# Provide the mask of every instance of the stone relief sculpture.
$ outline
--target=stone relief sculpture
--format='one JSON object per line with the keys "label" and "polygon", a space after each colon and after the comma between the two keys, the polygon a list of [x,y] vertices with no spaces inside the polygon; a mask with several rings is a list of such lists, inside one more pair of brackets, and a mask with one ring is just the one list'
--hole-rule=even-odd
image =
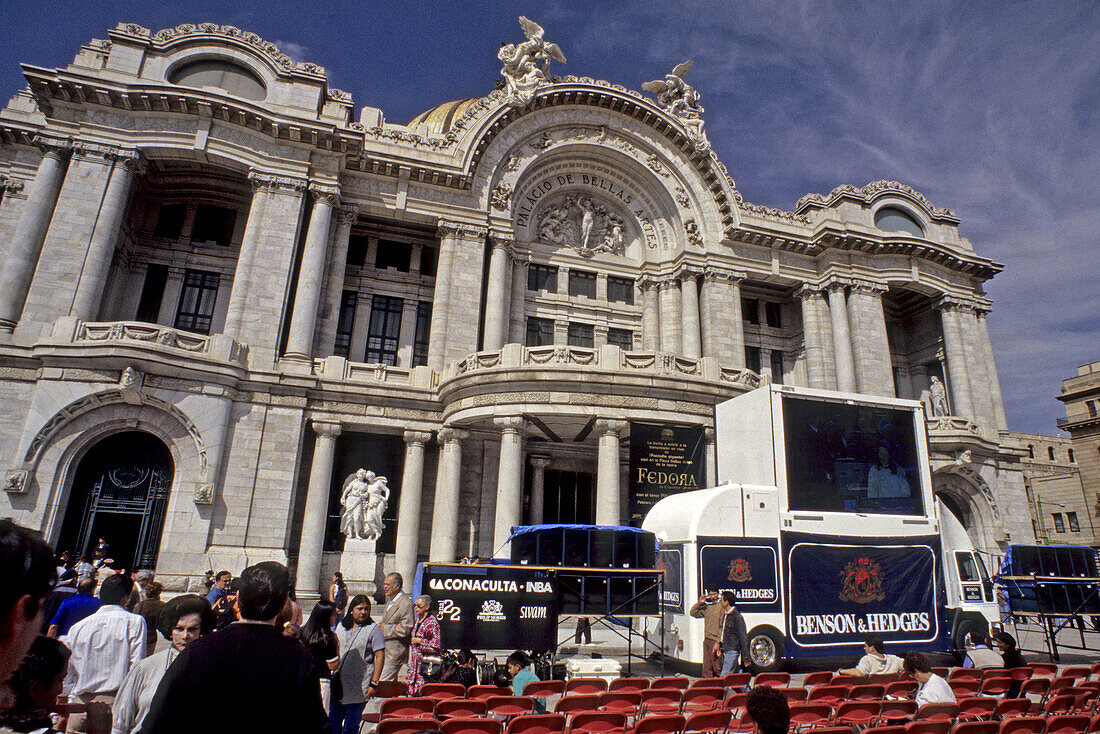
{"label": "stone relief sculpture", "polygon": [[546,42],[543,37],[544,32],[543,27],[521,15],[518,20],[528,40],[519,44],[508,44],[501,46],[497,56],[503,63],[501,73],[504,78],[505,90],[510,97],[513,104],[524,106],[531,101],[537,88],[550,82],[549,63],[554,60],[564,63],[566,59],[557,44]]}
{"label": "stone relief sculpture", "polygon": [[540,242],[573,248],[586,257],[602,252],[618,255],[624,254],[626,245],[625,238],[625,223],[623,219],[587,196],[568,195],[558,203],[547,207],[539,217],[537,235]]}
{"label": "stone relief sculpture", "polygon": [[361,468],[344,483],[340,501],[343,512],[341,518],[340,530],[348,539],[377,540],[385,528],[382,518],[388,504],[390,494],[387,477],[377,477],[374,472]]}
{"label": "stone relief sculpture", "polygon": [[710,149],[703,129],[704,123],[701,116],[705,109],[699,104],[699,95],[693,87],[685,82],[683,76],[693,67],[693,62],[689,60],[677,65],[671,73],[667,75],[664,80],[655,80],[641,84],[642,88],[657,95],[657,101],[659,106],[682,123],[693,141],[702,150]]}

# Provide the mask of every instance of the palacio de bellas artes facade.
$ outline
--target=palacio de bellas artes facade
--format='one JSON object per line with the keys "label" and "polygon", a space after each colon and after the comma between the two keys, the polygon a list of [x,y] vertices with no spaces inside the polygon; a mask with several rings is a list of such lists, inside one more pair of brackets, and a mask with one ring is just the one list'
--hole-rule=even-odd
{"label": "palacio de bellas artes facade", "polygon": [[311,597],[343,563],[340,497],[350,475],[362,467],[387,478],[390,495],[370,582],[392,568],[411,574],[418,560],[500,555],[512,525],[541,522],[628,523],[631,425],[690,427],[704,432],[707,483],[715,482],[714,405],[769,382],[904,398],[927,396],[933,376],[947,387],[950,410],[929,411],[934,486],[982,549],[999,555],[1010,542],[1033,542],[1018,446],[1010,441],[986,322],[991,306],[982,285],[1001,270],[959,234],[959,219],[907,185],[887,180],[807,194],[788,212],[746,202],[708,142],[702,105],[687,68],[657,69],[643,91],[564,72],[568,43],[524,19],[483,97],[442,104],[401,125],[329,85],[324,68],[294,61],[253,32],[203,23],[155,31],[125,23],[81,48],[67,68],[22,67],[27,83],[0,113],[0,515],[40,530],[58,549],[83,549],[103,535],[121,562],[154,569],[169,589],[195,588],[205,571],[274,559],[294,567],[300,594]]}

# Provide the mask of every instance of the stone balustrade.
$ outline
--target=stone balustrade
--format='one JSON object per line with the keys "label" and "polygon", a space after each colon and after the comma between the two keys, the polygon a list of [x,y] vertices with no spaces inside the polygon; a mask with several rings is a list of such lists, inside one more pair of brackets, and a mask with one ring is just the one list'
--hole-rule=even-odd
{"label": "stone balustrade", "polygon": [[177,351],[208,356],[212,359],[247,367],[248,346],[223,334],[205,335],[185,331],[157,324],[134,321],[90,322],[69,316],[55,322],[46,342],[52,345],[64,344],[83,345],[100,342],[115,345],[120,342],[127,342],[154,350],[169,353]]}
{"label": "stone balustrade", "polygon": [[321,379],[361,384],[376,383],[400,384],[416,388],[433,389],[438,386],[438,373],[427,367],[421,366],[410,368],[403,368],[377,363],[366,363],[354,362],[338,356],[313,359],[313,374]]}

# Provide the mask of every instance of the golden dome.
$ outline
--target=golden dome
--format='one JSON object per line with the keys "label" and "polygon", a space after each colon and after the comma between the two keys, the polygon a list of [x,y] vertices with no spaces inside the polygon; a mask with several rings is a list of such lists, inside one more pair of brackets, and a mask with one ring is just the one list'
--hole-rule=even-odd
{"label": "golden dome", "polygon": [[407,126],[411,128],[422,128],[427,134],[443,135],[450,131],[453,121],[462,117],[465,113],[478,99],[473,98],[462,100],[452,101],[441,104],[413,118]]}

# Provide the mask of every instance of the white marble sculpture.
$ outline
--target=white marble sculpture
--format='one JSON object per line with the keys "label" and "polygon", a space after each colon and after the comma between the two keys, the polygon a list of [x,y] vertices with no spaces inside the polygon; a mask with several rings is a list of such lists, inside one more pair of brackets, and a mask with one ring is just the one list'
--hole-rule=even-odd
{"label": "white marble sculpture", "polygon": [[667,75],[664,80],[655,80],[641,84],[643,89],[656,94],[659,106],[682,123],[693,141],[702,149],[710,148],[703,129],[704,123],[701,116],[705,109],[699,104],[699,95],[693,87],[685,82],[683,77],[692,68],[693,62],[689,60],[677,65],[671,73]]}
{"label": "white marble sculpture", "polygon": [[360,468],[356,473],[348,478],[344,485],[340,500],[342,511],[340,530],[348,539],[377,539],[377,535],[371,538],[367,520],[371,501],[371,486],[376,480],[375,472]]}
{"label": "white marble sculpture", "polygon": [[538,220],[538,239],[547,244],[571,247],[584,257],[591,257],[594,253],[604,252],[617,255],[624,254],[626,245],[624,233],[625,224],[623,219],[589,197],[578,197],[574,195],[567,195],[556,203],[548,205],[541,213]]}
{"label": "white marble sculpture", "polygon": [[950,410],[945,386],[934,374],[930,379],[930,384],[929,388],[932,416],[946,416],[950,415]]}
{"label": "white marble sculpture", "polygon": [[501,46],[497,57],[504,63],[501,72],[505,82],[505,89],[514,104],[525,106],[531,101],[537,88],[550,82],[549,61],[554,60],[564,63],[566,59],[557,44],[546,42],[543,37],[544,32],[541,26],[521,15],[518,19],[528,40],[519,44],[508,44]]}

